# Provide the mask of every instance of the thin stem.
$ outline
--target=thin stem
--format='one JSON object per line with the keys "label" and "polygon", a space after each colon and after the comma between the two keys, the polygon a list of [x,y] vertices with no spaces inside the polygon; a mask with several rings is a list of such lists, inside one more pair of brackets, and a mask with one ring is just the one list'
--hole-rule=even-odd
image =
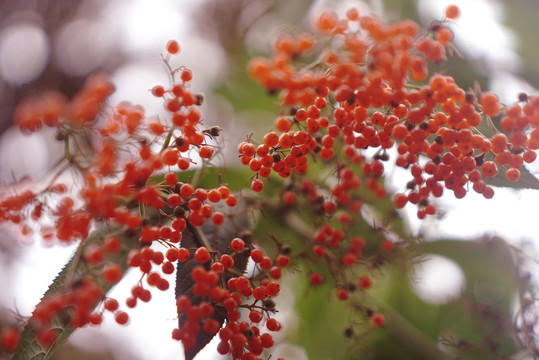
{"label": "thin stem", "polygon": [[199,246],[203,246],[207,248],[210,252],[215,250],[213,248],[204,234],[199,227],[194,226],[187,222],[187,227],[193,236],[197,241]]}

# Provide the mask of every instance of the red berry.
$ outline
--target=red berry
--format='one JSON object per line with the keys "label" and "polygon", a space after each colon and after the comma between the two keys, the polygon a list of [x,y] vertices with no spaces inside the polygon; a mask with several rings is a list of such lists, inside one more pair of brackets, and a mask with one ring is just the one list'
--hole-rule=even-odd
{"label": "red berry", "polygon": [[231,249],[237,252],[242,251],[244,248],[245,244],[243,240],[239,238],[234,238],[231,243],[230,245]]}
{"label": "red berry", "polygon": [[104,244],[104,250],[109,253],[118,253],[121,249],[122,245],[120,239],[116,236],[109,236],[105,239]]}
{"label": "red berry", "polygon": [[282,273],[281,268],[277,266],[274,266],[270,269],[269,274],[272,279],[278,280],[282,277]]}
{"label": "red berry", "polygon": [[460,15],[460,10],[458,6],[451,4],[453,5],[450,5],[446,8],[445,13],[446,18],[451,19],[455,19],[459,17]]}
{"label": "red berry", "polygon": [[166,46],[167,53],[174,55],[179,53],[180,51],[180,47],[179,43],[175,40],[169,40]]}
{"label": "red berry", "polygon": [[254,323],[259,323],[262,319],[262,315],[259,311],[253,310],[249,313],[249,319]]}
{"label": "red berry", "polygon": [[227,269],[231,268],[234,264],[234,260],[230,255],[224,254],[221,257],[219,262],[215,262],[214,265],[218,264],[220,266],[216,269],[215,270],[212,264],[212,271],[216,272],[216,273],[220,274],[224,273],[224,270]]}
{"label": "red berry", "polygon": [[8,352],[14,352],[18,347],[20,343],[20,335],[19,331],[14,328],[8,327],[10,328],[4,328],[0,333],[0,346]]}
{"label": "red berry", "polygon": [[310,276],[309,280],[310,282],[313,286],[317,286],[321,285],[324,281],[324,276],[319,273],[312,273]]}
{"label": "red berry", "polygon": [[212,216],[212,222],[216,225],[218,226],[223,224],[225,219],[225,215],[223,213],[219,212],[214,212]]}
{"label": "red berry", "polygon": [[350,297],[350,293],[347,289],[343,288],[339,288],[337,295],[338,299],[343,301],[348,299]]}
{"label": "red berry", "polygon": [[226,341],[222,341],[218,344],[217,349],[218,353],[222,355],[227,355],[230,351],[230,346],[228,342]]}
{"label": "red berry", "polygon": [[168,249],[166,252],[166,258],[171,262],[178,260],[179,256],[179,250],[176,248],[175,247]]}
{"label": "red berry", "polygon": [[161,97],[165,94],[165,90],[163,86],[161,85],[155,85],[151,90],[152,95],[156,97]]}
{"label": "red berry", "polygon": [[270,257],[264,256],[260,262],[259,263],[260,266],[262,270],[268,270],[272,267],[273,263],[272,259]]}
{"label": "red berry", "polygon": [[126,312],[120,311],[115,316],[115,320],[118,324],[123,325],[127,324],[129,320],[129,316]]}
{"label": "red berry", "polygon": [[116,311],[119,307],[119,303],[116,299],[112,298],[108,298],[104,303],[104,305],[105,309],[112,312]]}
{"label": "red berry", "polygon": [[252,190],[256,192],[258,192],[262,191],[264,187],[264,183],[259,179],[256,179],[252,181],[251,186]]}
{"label": "red berry", "polygon": [[173,263],[171,262],[166,262],[162,265],[161,269],[164,274],[171,274],[174,272],[175,268]]}
{"label": "red berry", "polygon": [[178,249],[178,260],[182,262],[184,262],[188,260],[190,256],[190,253],[188,249],[182,247]]}
{"label": "red berry", "polygon": [[365,276],[360,277],[359,282],[359,287],[363,289],[367,289],[371,287],[372,287],[372,281],[370,277],[365,275]]}
{"label": "red berry", "polygon": [[104,256],[102,248],[99,245],[95,244],[90,244],[84,249],[83,256],[84,260],[90,264],[95,265],[99,264],[100,263],[104,260]]}
{"label": "red berry", "polygon": [[385,319],[384,315],[379,313],[376,313],[371,316],[371,320],[373,324],[377,327],[383,327],[385,324]]}
{"label": "red berry", "polygon": [[192,185],[188,184],[183,184],[180,188],[180,195],[185,198],[187,198],[191,196],[194,192],[194,189]]}
{"label": "red berry", "polygon": [[268,330],[273,331],[278,331],[281,329],[281,325],[276,319],[272,318],[271,318],[266,322],[266,326]]}
{"label": "red berry", "polygon": [[120,266],[114,263],[111,263],[106,265],[103,271],[103,277],[106,282],[110,284],[115,284],[119,282],[122,278],[123,274],[123,271]]}
{"label": "red berry", "polygon": [[288,267],[290,263],[290,259],[288,256],[284,255],[279,255],[276,260],[276,264],[280,267],[283,268]]}
{"label": "red berry", "polygon": [[264,257],[264,254],[262,250],[260,249],[253,249],[250,255],[252,259],[255,263],[260,263]]}
{"label": "red berry", "polygon": [[202,264],[207,262],[210,261],[211,257],[210,253],[207,248],[203,247],[199,247],[195,252],[194,257],[196,261]]}

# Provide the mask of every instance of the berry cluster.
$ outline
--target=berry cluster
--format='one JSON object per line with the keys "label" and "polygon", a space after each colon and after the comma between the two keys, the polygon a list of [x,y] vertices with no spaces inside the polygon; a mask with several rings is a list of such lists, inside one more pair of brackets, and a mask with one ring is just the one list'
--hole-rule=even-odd
{"label": "berry cluster", "polygon": [[[458,7],[449,6],[445,18],[422,33],[414,21],[385,22],[351,8],[343,19],[333,12],[321,13],[315,34],[283,35],[277,39],[273,57],[252,59],[247,71],[271,94],[278,94],[283,110],[258,143],[249,138],[237,146],[241,163],[254,173],[244,201],[219,179],[216,185],[202,185],[206,169],[219,149],[214,140],[222,130],[218,127],[203,128],[202,95],[191,91],[192,71],[184,67],[173,68],[169,60],[182,50],[176,41],[169,41],[162,59],[171,80],[168,86],[156,85],[149,92],[162,100],[166,114],[163,119],[146,117],[143,107],[126,102],[110,107],[106,101],[115,88],[103,74],[91,78],[72,100],[54,92],[22,102],[15,113],[16,124],[25,132],[34,132],[45,126],[57,128],[56,139],[64,144],[64,154],[51,181],[40,189],[10,191],[0,196],[0,221],[18,224],[25,236],[37,229],[45,240],[80,244],[77,252],[32,314],[26,328],[44,350],[54,345],[66,329],[101,324],[103,312],[111,312],[120,325],[130,321],[118,300],[106,296],[128,268],[139,269],[142,274],[125,303],[129,309],[152,300],[152,289],[169,290],[169,276],[176,271],[176,301],[179,322],[171,337],[182,341],[187,359],[192,359],[217,333],[219,338],[218,352],[240,360],[262,359],[275,342],[271,333],[281,330],[274,299],[278,294],[284,269],[304,269],[313,288],[329,282],[337,299],[350,305],[356,315],[345,330],[346,337],[362,337],[376,327],[385,327],[387,317],[368,301],[368,290],[375,286],[380,267],[387,262],[402,262],[417,239],[408,238],[391,217],[409,203],[417,205],[417,217],[437,214],[434,200],[450,189],[458,199],[466,196],[469,187],[489,199],[495,194],[488,180],[502,172],[508,180],[518,183],[524,163],[534,162],[539,144],[539,97],[522,95],[514,105],[502,106],[494,94],[466,92],[449,75],[429,74],[428,63],[445,61],[454,37],[447,23],[459,15]],[[398,194],[389,195],[384,185],[385,170],[394,166],[408,170],[412,178]],[[268,232],[256,233],[265,216],[285,225],[294,235],[292,240]],[[21,340],[18,330],[6,328],[0,332],[1,347],[9,352],[16,351]],[[81,180],[69,186],[57,181],[64,169],[73,169]],[[251,230],[244,218],[256,211],[264,213]],[[270,180],[278,185],[277,195],[264,187]],[[248,262],[255,266],[251,276],[246,273]],[[383,207],[383,214],[368,214]],[[500,131],[493,125],[499,119]]]}
{"label": "berry cluster", "polygon": [[[476,94],[462,90],[449,75],[428,74],[427,61],[441,62],[445,59],[452,35],[444,20],[433,25],[427,34],[420,33],[418,25],[410,21],[401,21],[387,24],[371,16],[361,16],[352,8],[342,20],[333,12],[323,12],[318,22],[318,30],[323,36],[317,44],[313,38],[305,46],[305,36],[291,37],[287,35],[277,40],[272,58],[258,58],[251,61],[248,71],[271,93],[280,92],[281,103],[290,115],[275,118],[275,130],[265,134],[263,143],[256,147],[249,143],[240,145],[241,160],[264,179],[274,170],[282,177],[289,177],[291,173],[305,174],[309,165],[308,158],[335,159],[337,152],[344,154],[344,161],[355,163],[364,162],[366,149],[379,149],[373,159],[365,162],[363,171],[375,177],[383,175],[389,157],[386,151],[396,146],[398,154],[394,160],[395,165],[410,170],[413,178],[407,185],[407,192],[395,195],[395,204],[401,208],[408,202],[419,205],[418,217],[436,213],[430,197],[440,197],[447,188],[459,199],[467,194],[466,186],[471,183],[474,190],[490,199],[494,190],[482,179],[497,175],[501,167],[508,180],[519,181],[521,165],[535,161],[537,145],[535,116],[539,98],[522,95],[516,104],[505,107],[500,122],[507,135],[494,128],[491,119],[500,115],[502,108],[494,94],[488,92]],[[253,189],[260,191],[264,184],[254,180]],[[495,134],[489,138],[478,129],[485,129]],[[447,20],[457,15],[449,8]],[[306,66],[311,58],[316,61]]]}
{"label": "berry cluster", "polygon": [[[180,181],[183,171],[189,170],[196,161],[210,162],[217,147],[210,142],[220,134],[220,127],[201,129],[203,118],[198,108],[204,97],[189,90],[193,72],[184,67],[172,69],[169,58],[179,52],[179,44],[173,40],[167,44],[167,53],[163,58],[171,80],[169,88],[157,84],[151,90],[152,95],[163,99],[165,109],[169,114],[166,121],[146,118],[143,107],[123,102],[109,109],[105,101],[114,89],[102,74],[90,79],[80,93],[71,101],[49,94],[22,103],[16,113],[16,122],[23,131],[38,131],[43,125],[57,128],[56,138],[66,146],[63,161],[79,172],[85,181],[80,188],[71,188],[54,180],[38,192],[28,190],[14,194],[5,194],[0,203],[0,219],[21,225],[21,231],[28,236],[36,226],[44,238],[69,243],[80,241],[79,252],[56,280],[63,283],[47,293],[30,319],[29,325],[40,346],[46,349],[55,343],[60,334],[54,328],[59,318],[65,327],[75,328],[100,323],[103,311],[112,311],[118,324],[126,324],[129,318],[116,299],[106,298],[106,292],[121,279],[127,267],[138,268],[143,275],[126,300],[127,307],[134,308],[139,301],[148,302],[152,299],[150,288],[166,291],[170,286],[167,276],[178,270],[177,292],[180,326],[172,336],[183,341],[187,353],[196,348],[192,357],[220,330],[226,318],[227,326],[222,329],[220,353],[232,352],[235,357],[255,358],[274,343],[270,334],[260,332],[258,324],[265,323],[269,331],[277,331],[281,325],[270,317],[275,311],[271,298],[279,293],[280,267],[286,267],[286,260],[269,258],[249,240],[247,245],[235,235],[209,243],[199,228],[206,226],[220,227],[228,219],[223,207],[236,207],[238,199],[224,183],[210,188],[200,187],[192,174]],[[249,279],[241,275],[245,270],[249,255],[257,263],[260,271],[256,278]],[[18,341],[7,328],[3,348],[14,351]],[[192,278],[193,297],[186,297],[191,287],[178,292],[182,278]],[[240,320],[239,308],[251,308],[250,321],[252,325]],[[103,226],[108,229],[116,228],[115,232],[102,236],[90,230]],[[211,336],[205,341],[199,331]],[[160,244],[157,250],[151,244]]]}
{"label": "berry cluster", "polygon": [[[516,104],[501,106],[496,95],[488,92],[476,93],[459,88],[452,76],[428,73],[428,62],[442,63],[450,52],[453,35],[447,23],[459,15],[458,7],[449,6],[444,20],[435,23],[424,33],[414,21],[399,21],[388,24],[372,16],[361,16],[356,9],[350,9],[342,19],[332,11],[323,12],[317,22],[318,35],[281,36],[275,43],[275,50],[271,58],[253,58],[248,67],[249,73],[271,94],[278,94],[284,113],[275,119],[273,129],[265,134],[259,145],[250,139],[237,147],[241,162],[253,171],[252,191],[261,192],[272,171],[287,181],[281,194],[281,205],[288,214],[298,213],[315,226],[315,233],[305,233],[305,242],[292,257],[293,261],[306,261],[314,267],[324,263],[329,270],[326,276],[314,270],[309,275],[312,286],[318,286],[330,277],[337,288],[337,299],[349,301],[377,326],[384,325],[383,315],[375,313],[365,305],[363,293],[372,286],[372,277],[360,273],[371,273],[384,262],[391,260],[397,245],[403,253],[413,242],[395,234],[386,219],[371,224],[372,239],[367,242],[357,233],[364,205],[388,198],[383,182],[384,171],[395,166],[408,170],[412,177],[405,189],[392,197],[393,207],[399,209],[409,203],[417,205],[417,217],[422,219],[437,212],[433,199],[441,197],[446,190],[452,191],[457,199],[466,196],[469,187],[486,198],[493,198],[494,190],[488,183],[490,178],[502,173],[509,181],[518,182],[524,164],[536,160],[539,97],[521,94]],[[324,166],[334,169],[330,181],[316,177]],[[494,121],[499,119],[501,130],[495,128]],[[312,249],[306,253],[302,246]],[[346,270],[355,267],[353,274]]]}

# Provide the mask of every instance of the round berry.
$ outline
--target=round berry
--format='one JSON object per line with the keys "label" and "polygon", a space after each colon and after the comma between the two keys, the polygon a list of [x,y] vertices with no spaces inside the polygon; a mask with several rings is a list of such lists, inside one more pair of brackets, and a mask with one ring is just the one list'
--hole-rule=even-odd
{"label": "round berry", "polygon": [[256,179],[252,181],[251,185],[251,189],[256,192],[258,192],[262,191],[264,187],[264,183],[259,179]]}
{"label": "round berry", "polygon": [[207,262],[210,261],[211,257],[210,253],[207,248],[203,247],[199,247],[195,252],[194,257],[196,261],[202,264]]}
{"label": "round berry", "polygon": [[231,249],[237,252],[241,251],[243,250],[245,245],[244,241],[240,238],[234,238],[231,243],[230,245]]}
{"label": "round berry", "polygon": [[383,327],[385,324],[385,319],[384,315],[379,313],[376,313],[371,316],[371,320],[373,324],[377,327]]}
{"label": "round berry", "polygon": [[180,51],[180,47],[179,43],[175,40],[169,40],[166,46],[167,53],[174,55],[179,53]]}

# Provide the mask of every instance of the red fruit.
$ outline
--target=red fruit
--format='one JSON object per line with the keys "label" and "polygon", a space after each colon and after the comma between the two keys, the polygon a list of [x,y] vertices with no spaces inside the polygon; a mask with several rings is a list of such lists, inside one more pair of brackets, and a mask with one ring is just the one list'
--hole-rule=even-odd
{"label": "red fruit", "polygon": [[278,266],[282,268],[288,267],[290,263],[290,259],[288,256],[284,255],[279,255],[276,260],[277,267]]}
{"label": "red fruit", "polygon": [[281,325],[276,319],[272,318],[271,318],[266,322],[266,326],[268,330],[273,331],[278,331],[281,329]]}
{"label": "red fruit", "polygon": [[372,279],[368,276],[365,275],[365,276],[360,277],[359,282],[359,287],[363,289],[367,289],[371,287],[372,285]]}
{"label": "red fruit", "polygon": [[106,282],[110,284],[115,284],[119,282],[122,278],[123,274],[123,271],[120,266],[114,263],[111,263],[106,265],[103,271],[103,277]]}
{"label": "red fruit", "polygon": [[218,226],[223,224],[225,219],[225,217],[223,213],[219,212],[214,212],[212,216],[212,222],[216,225]]}
{"label": "red fruit", "polygon": [[14,352],[18,347],[20,343],[20,335],[19,331],[14,328],[4,328],[0,333],[0,346],[8,352]]}
{"label": "red fruit", "polygon": [[188,260],[190,256],[190,253],[188,249],[182,247],[178,249],[178,260],[182,262],[184,262]]}
{"label": "red fruit", "polygon": [[118,324],[123,325],[127,324],[129,320],[129,316],[126,312],[120,311],[115,316],[115,320]]}
{"label": "red fruit", "polygon": [[258,249],[253,249],[255,250],[252,250],[250,255],[252,259],[255,263],[260,263],[264,257],[264,254],[262,250]]}
{"label": "red fruit", "polygon": [[384,315],[379,313],[376,313],[371,316],[371,320],[373,324],[377,327],[383,327],[385,324],[385,319]]}
{"label": "red fruit", "polygon": [[178,260],[179,256],[179,250],[176,248],[171,248],[167,250],[166,255],[167,260],[168,260],[171,262]]}
{"label": "red fruit", "polygon": [[192,185],[188,184],[183,184],[180,188],[180,195],[183,197],[187,198],[191,196],[194,192],[194,189]]}
{"label": "red fruit", "polygon": [[195,252],[194,257],[196,261],[202,264],[207,262],[210,261],[211,257],[210,253],[207,248],[203,247],[199,247]]}
{"label": "red fruit", "polygon": [[243,240],[239,238],[234,238],[236,239],[233,239],[230,246],[232,250],[238,252],[243,250],[245,244]]}
{"label": "red fruit", "polygon": [[116,311],[119,307],[119,303],[116,299],[112,298],[108,298],[104,303],[104,305],[105,309],[112,312]]}
{"label": "red fruit", "polygon": [[249,313],[249,319],[254,323],[259,323],[262,319],[262,314],[258,311],[257,311],[254,310]]}
{"label": "red fruit", "polygon": [[151,90],[152,95],[156,97],[161,97],[165,94],[165,90],[163,86],[161,85],[155,85]]}
{"label": "red fruit", "polygon": [[281,269],[277,266],[274,266],[270,269],[269,274],[272,279],[278,280],[282,277],[282,273]]}
{"label": "red fruit", "polygon": [[104,256],[102,248],[99,245],[95,244],[90,244],[84,249],[83,256],[84,260],[90,264],[95,265],[99,264],[100,263],[104,260]]}
{"label": "red fruit", "polygon": [[166,46],[167,53],[174,55],[179,53],[180,51],[180,47],[179,43],[175,40],[169,40]]}
{"label": "red fruit", "polygon": [[321,285],[324,281],[324,276],[319,273],[312,273],[310,276],[309,280],[310,282],[313,286],[317,286]]}
{"label": "red fruit", "polygon": [[104,250],[109,253],[116,253],[120,251],[122,246],[120,239],[116,236],[109,236],[105,239],[104,244]]}
{"label": "red fruit", "polygon": [[347,289],[343,288],[340,288],[337,293],[337,295],[338,299],[343,301],[348,299],[350,297],[350,293]]}
{"label": "red fruit", "polygon": [[256,179],[252,181],[251,186],[252,190],[256,192],[258,192],[262,191],[264,187],[264,183],[259,179]]}
{"label": "red fruit", "polygon": [[451,4],[453,5],[450,5],[446,8],[445,13],[446,18],[451,19],[455,19],[459,17],[460,15],[460,10],[458,6]]}

